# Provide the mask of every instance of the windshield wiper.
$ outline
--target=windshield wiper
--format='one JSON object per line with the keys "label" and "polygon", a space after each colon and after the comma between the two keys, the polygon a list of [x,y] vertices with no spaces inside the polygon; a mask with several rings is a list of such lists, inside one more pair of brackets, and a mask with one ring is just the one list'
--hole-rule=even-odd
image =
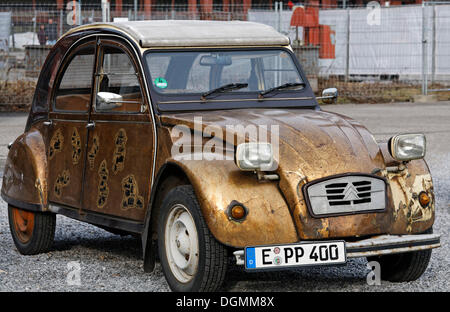
{"label": "windshield wiper", "polygon": [[232,90],[240,89],[248,87],[248,83],[230,83],[211,90],[206,92],[202,94],[202,100],[206,99],[206,97],[210,95],[215,93],[224,92]]}
{"label": "windshield wiper", "polygon": [[263,97],[268,94],[273,92],[276,91],[284,89],[293,87],[302,86],[304,87],[306,84],[303,82],[299,82],[301,83],[287,83],[280,85],[276,87],[271,88],[267,90],[260,92],[260,96]]}

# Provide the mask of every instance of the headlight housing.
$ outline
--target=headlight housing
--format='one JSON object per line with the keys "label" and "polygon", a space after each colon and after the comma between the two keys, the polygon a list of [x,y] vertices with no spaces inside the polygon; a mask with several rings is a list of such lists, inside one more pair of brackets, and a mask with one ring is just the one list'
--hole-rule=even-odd
{"label": "headlight housing", "polygon": [[403,134],[397,135],[393,137],[389,140],[389,150],[393,158],[399,161],[407,161],[411,160],[424,158],[426,151],[426,139],[424,134],[418,133],[420,134]]}
{"label": "headlight housing", "polygon": [[256,170],[265,171],[271,171],[276,169],[274,160],[273,155],[272,145],[269,143],[242,143],[237,146],[235,162],[236,161],[237,166],[242,170],[245,171],[252,171]]}

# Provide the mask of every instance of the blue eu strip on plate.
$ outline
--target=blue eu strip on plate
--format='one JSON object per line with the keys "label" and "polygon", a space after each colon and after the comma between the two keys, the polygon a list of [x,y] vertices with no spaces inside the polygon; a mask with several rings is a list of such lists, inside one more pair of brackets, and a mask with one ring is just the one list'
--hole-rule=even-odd
{"label": "blue eu strip on plate", "polygon": [[255,248],[246,248],[246,268],[251,269],[249,268],[254,268],[256,267],[255,254]]}

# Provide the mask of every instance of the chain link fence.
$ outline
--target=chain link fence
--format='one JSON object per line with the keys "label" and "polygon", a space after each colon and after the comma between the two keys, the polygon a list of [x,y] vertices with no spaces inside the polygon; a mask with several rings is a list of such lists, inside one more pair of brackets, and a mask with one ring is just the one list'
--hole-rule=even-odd
{"label": "chain link fence", "polygon": [[245,20],[267,24],[290,37],[292,46],[317,95],[326,87],[337,87],[340,94],[339,103],[382,103],[417,100],[428,94],[439,100],[450,100],[450,4],[445,2],[426,2],[422,5],[381,6],[376,0],[362,6],[348,6],[316,5],[262,1],[258,4],[253,1],[237,4],[233,1],[210,1],[208,5],[200,5],[195,1],[180,5],[178,1],[166,1],[162,4],[147,5],[148,1],[132,1],[118,5],[118,0],[111,4],[104,0],[90,3],[85,1],[57,1],[50,3],[0,3],[0,111],[11,110],[26,110],[30,105],[41,66],[55,41],[68,30],[79,25],[104,21],[162,19],[230,20]]}

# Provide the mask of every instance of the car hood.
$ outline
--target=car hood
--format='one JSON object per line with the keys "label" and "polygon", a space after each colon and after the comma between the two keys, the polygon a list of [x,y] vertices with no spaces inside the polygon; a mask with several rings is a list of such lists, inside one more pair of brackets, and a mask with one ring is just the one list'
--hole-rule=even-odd
{"label": "car hood", "polygon": [[[227,126],[244,125],[266,126],[270,130],[272,126],[278,126],[279,138],[279,165],[277,171],[279,177],[278,188],[282,193],[295,224],[300,239],[323,239],[333,237],[344,237],[356,235],[374,235],[388,232],[392,222],[392,208],[390,204],[385,213],[378,213],[358,214],[325,218],[312,217],[308,210],[302,191],[303,185],[318,179],[346,173],[361,173],[370,174],[386,167],[381,149],[369,131],[358,122],[344,116],[324,111],[307,109],[243,109],[237,110],[217,111],[175,114],[162,116],[161,120],[162,124],[167,126],[184,124],[190,128],[194,127],[194,118],[201,118],[203,127],[214,125],[226,132]],[[245,188],[251,193],[251,187],[247,184]],[[237,176],[231,171],[229,176]],[[225,138],[227,133],[222,133]],[[238,168],[234,167],[237,173]]]}
{"label": "car hood", "polygon": [[292,174],[303,178],[309,181],[333,175],[352,172],[365,173],[371,173],[374,169],[385,168],[383,157],[379,147],[371,133],[362,125],[356,121],[342,115],[323,111],[307,109],[243,109],[239,110],[213,111],[189,113],[168,114],[161,117],[161,123],[168,125],[186,125],[194,130],[194,117],[197,121],[201,120],[203,128],[210,126],[220,127],[223,131],[223,137],[226,138],[227,127],[241,125],[245,127],[250,125],[261,126],[266,126],[268,131],[275,134],[279,132],[279,162],[278,173],[283,176]]}

